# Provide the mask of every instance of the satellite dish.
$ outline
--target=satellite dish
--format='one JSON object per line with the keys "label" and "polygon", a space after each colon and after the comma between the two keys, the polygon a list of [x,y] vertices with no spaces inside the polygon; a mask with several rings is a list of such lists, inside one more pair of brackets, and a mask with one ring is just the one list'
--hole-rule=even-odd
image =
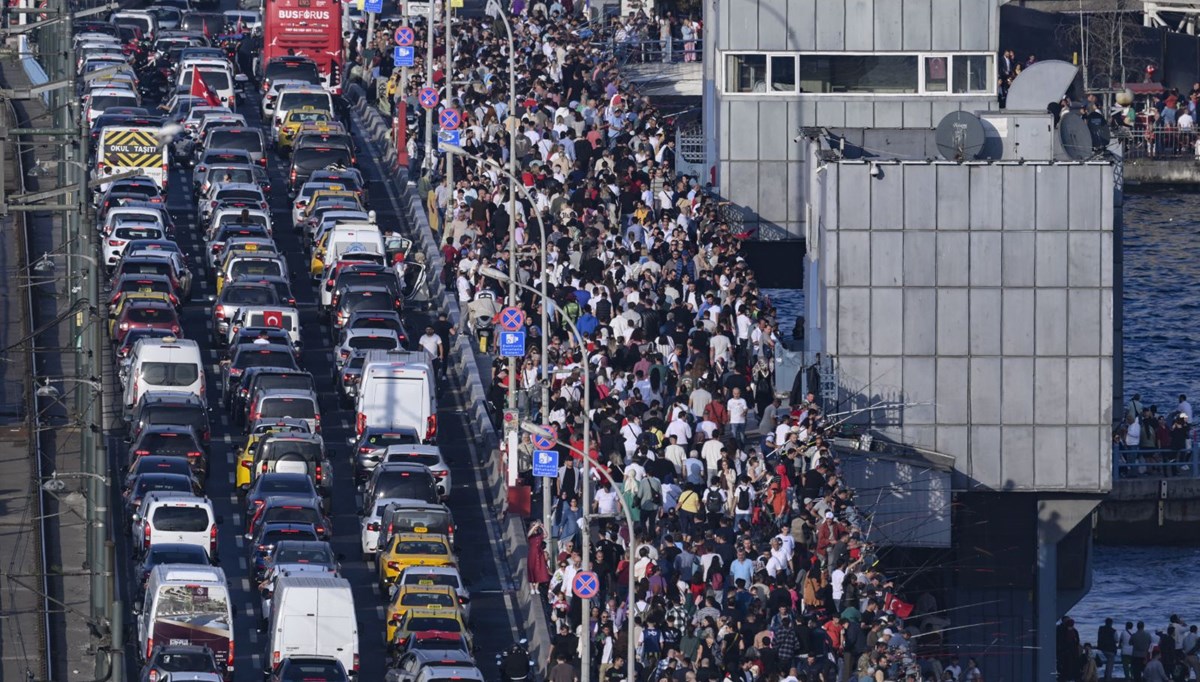
{"label": "satellite dish", "polygon": [[977,159],[986,141],[986,133],[982,122],[973,114],[962,111],[956,111],[945,116],[937,126],[935,137],[937,146],[944,159],[952,161],[964,161]]}
{"label": "satellite dish", "polygon": [[1091,158],[1094,154],[1094,144],[1092,132],[1087,122],[1080,114],[1071,112],[1063,115],[1059,124],[1059,134],[1065,152],[1072,160],[1085,160]]}

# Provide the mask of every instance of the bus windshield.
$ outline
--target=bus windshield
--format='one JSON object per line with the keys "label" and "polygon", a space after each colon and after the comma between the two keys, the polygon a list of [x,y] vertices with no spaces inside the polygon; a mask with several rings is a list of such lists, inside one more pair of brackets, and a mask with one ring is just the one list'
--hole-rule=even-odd
{"label": "bus windshield", "polygon": [[229,603],[227,591],[224,586],[212,585],[166,585],[159,588],[157,599],[156,619],[166,619],[194,626],[230,631]]}

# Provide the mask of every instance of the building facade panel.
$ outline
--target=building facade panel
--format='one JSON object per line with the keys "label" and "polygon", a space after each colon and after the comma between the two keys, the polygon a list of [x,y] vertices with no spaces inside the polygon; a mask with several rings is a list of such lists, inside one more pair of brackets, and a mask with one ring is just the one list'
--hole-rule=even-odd
{"label": "building facade panel", "polygon": [[1004,429],[1005,436],[1001,446],[1001,477],[1004,487],[1027,489],[1034,487],[1034,428],[1029,426],[1011,426]]}
{"label": "building facade panel", "polygon": [[1035,251],[1035,232],[1004,231],[1003,236],[1001,255],[1002,273],[1001,285],[1008,287],[1031,287],[1036,284]]}
{"label": "building facade panel", "polygon": [[902,32],[904,49],[919,50],[930,50],[932,43],[932,9],[930,0],[902,0],[901,6],[903,19]]}
{"label": "building facade panel", "polygon": [[873,50],[881,52],[886,51],[899,51],[905,48],[903,27],[904,19],[902,2],[876,2],[873,8]]}
{"label": "building facade panel", "polygon": [[846,7],[845,2],[831,2],[819,1],[816,8],[816,50],[841,51],[845,49],[845,31]]}

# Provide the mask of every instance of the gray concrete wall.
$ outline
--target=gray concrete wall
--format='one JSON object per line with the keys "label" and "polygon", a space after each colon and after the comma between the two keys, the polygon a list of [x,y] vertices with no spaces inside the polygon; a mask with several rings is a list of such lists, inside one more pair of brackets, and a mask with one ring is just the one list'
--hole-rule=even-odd
{"label": "gray concrete wall", "polygon": [[869,426],[888,438],[955,458],[956,484],[995,490],[1106,491],[1111,485],[1112,273],[1113,167],[1106,163],[1039,164],[919,162],[879,163],[877,177],[864,162],[830,163],[811,177],[813,213],[820,222],[810,253],[811,282],[810,337],[835,359],[845,410],[892,401],[910,406],[870,413]]}
{"label": "gray concrete wall", "polygon": [[[708,92],[716,100],[706,118],[706,133],[717,140],[715,164],[722,195],[746,210],[748,224],[763,223],[781,228],[794,237],[803,236],[803,160],[799,144],[791,142],[802,127],[932,128],[948,113],[960,110],[974,111],[994,109],[997,105],[994,95],[948,96],[908,95],[779,95],[725,94],[721,83]],[[996,52],[999,47],[999,0],[717,0],[715,9],[707,9],[706,22],[711,22],[717,60],[724,60],[724,53],[742,51],[897,52]],[[714,65],[715,74],[723,74],[721,64]]]}

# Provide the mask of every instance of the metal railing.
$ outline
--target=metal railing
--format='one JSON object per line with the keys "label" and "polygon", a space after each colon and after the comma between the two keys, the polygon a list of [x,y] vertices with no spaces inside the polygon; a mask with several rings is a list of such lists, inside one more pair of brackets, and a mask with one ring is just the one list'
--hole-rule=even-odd
{"label": "metal railing", "polygon": [[663,40],[657,39],[639,39],[635,38],[622,41],[614,39],[607,44],[617,57],[619,66],[627,66],[639,64],[668,63],[700,63],[702,59],[702,43],[699,38],[686,42],[680,39]]}
{"label": "metal railing", "polygon": [[1200,129],[1193,128],[1185,129],[1174,127],[1156,127],[1136,126],[1131,128],[1121,127],[1114,129],[1112,135],[1114,139],[1122,141],[1124,148],[1124,158],[1129,159],[1200,159]]}
{"label": "metal railing", "polygon": [[1200,478],[1200,442],[1192,437],[1189,441],[1189,448],[1180,450],[1168,449],[1144,449],[1114,444],[1112,456],[1113,468],[1113,480],[1180,478]]}

